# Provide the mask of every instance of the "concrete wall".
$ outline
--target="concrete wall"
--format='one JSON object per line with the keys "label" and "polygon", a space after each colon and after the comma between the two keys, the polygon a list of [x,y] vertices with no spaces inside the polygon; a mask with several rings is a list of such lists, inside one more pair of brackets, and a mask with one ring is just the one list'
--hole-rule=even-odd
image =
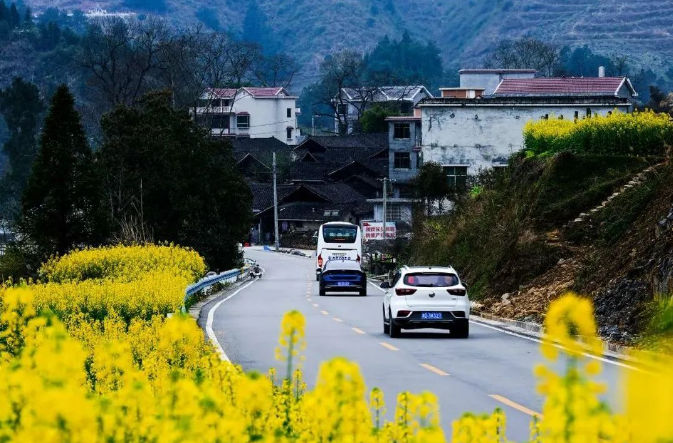
{"label": "concrete wall", "polygon": [[[476,174],[482,169],[506,163],[510,155],[524,149],[523,130],[526,121],[537,120],[548,114],[550,118],[557,118],[562,115],[564,119],[573,120],[576,110],[581,118],[585,117],[587,106],[551,107],[518,107],[510,106],[496,107],[476,106],[460,107],[440,106],[434,107],[422,106],[422,153],[424,162],[437,162],[443,165],[461,165],[468,166],[468,174]],[[591,112],[603,115],[614,110],[614,106],[601,107],[595,105],[591,107]],[[621,112],[628,112],[625,107]]]}
{"label": "concrete wall", "polygon": [[[415,177],[418,171],[418,154],[412,150],[416,144],[417,139],[420,143],[421,137],[420,122],[409,121],[410,129],[410,139],[394,139],[394,128],[395,122],[389,122],[389,177],[393,182],[393,188],[396,183],[405,183]],[[411,169],[395,169],[394,164],[395,152],[405,152],[410,153],[411,165]],[[406,122],[397,122],[401,124]]]}

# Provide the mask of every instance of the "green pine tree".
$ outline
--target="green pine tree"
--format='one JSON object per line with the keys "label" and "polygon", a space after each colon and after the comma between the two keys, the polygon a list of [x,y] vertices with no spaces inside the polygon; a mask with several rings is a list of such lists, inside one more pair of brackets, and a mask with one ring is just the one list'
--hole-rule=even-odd
{"label": "green pine tree", "polygon": [[5,0],[0,0],[0,22],[7,21],[9,20],[9,11],[4,1]]}
{"label": "green pine tree", "polygon": [[24,27],[29,28],[33,26],[34,25],[31,7],[27,6],[24,14],[24,18],[23,23]]}
{"label": "green pine tree", "polygon": [[54,254],[61,255],[76,247],[98,244],[105,236],[105,225],[101,216],[100,207],[101,198],[99,177],[96,171],[92,152],[87,143],[85,133],[80,121],[80,114],[76,111],[74,98],[66,85],[60,85],[54,94],[41,136],[39,151],[23,197],[20,230],[27,238],[27,242],[35,247],[39,255],[45,257]]}
{"label": "green pine tree", "polygon": [[40,96],[39,90],[34,84],[25,82],[20,78],[15,78],[10,86],[0,93],[0,112],[3,116],[9,132],[9,138],[3,147],[3,151],[8,156],[10,171],[1,179],[3,192],[0,196],[0,218],[14,219],[20,208],[20,197],[30,174],[33,163],[37,153],[37,140],[39,128],[45,106]]}
{"label": "green pine tree", "polygon": [[11,29],[12,28],[13,29],[19,27],[21,21],[20,19],[20,15],[17,8],[16,3],[12,3],[9,9],[9,17],[8,21]]}

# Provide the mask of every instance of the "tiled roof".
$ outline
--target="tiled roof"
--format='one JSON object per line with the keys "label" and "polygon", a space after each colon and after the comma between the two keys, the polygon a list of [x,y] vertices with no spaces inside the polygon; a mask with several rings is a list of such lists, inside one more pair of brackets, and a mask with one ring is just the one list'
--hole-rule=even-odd
{"label": "tiled roof", "polygon": [[233,138],[230,140],[232,144],[236,161],[239,162],[249,154],[268,166],[272,165],[272,155],[275,150],[279,158],[282,156],[289,156],[292,148],[274,137],[266,138]]}
{"label": "tiled roof", "polygon": [[423,85],[408,85],[406,86],[386,86],[366,88],[357,89],[353,88],[342,88],[342,92],[351,100],[356,101],[366,99],[373,102],[396,101],[402,100],[407,101],[412,100],[418,93],[425,92],[430,98],[432,95]]}
{"label": "tiled roof", "polygon": [[512,96],[525,95],[548,96],[576,95],[583,96],[616,96],[619,90],[628,80],[623,77],[597,77],[593,78],[541,78],[519,79],[503,79],[493,94],[496,96]]}
{"label": "tiled roof", "polygon": [[230,99],[233,98],[238,94],[240,95],[242,91],[245,91],[255,98],[272,98],[278,96],[291,96],[283,87],[274,87],[270,88],[262,87],[245,87],[240,89],[230,88],[210,88],[206,93],[210,92],[215,98],[226,98]]}
{"label": "tiled roof", "polygon": [[270,88],[258,87],[245,87],[243,89],[249,92],[252,96],[256,98],[261,97],[272,97],[276,96],[283,91],[283,87],[274,87]]}

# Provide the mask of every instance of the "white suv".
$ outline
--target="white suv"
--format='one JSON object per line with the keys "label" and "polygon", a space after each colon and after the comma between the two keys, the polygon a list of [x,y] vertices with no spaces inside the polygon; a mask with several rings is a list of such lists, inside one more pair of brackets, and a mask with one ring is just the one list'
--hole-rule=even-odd
{"label": "white suv", "polygon": [[467,338],[469,334],[470,303],[466,288],[461,282],[455,270],[450,267],[409,267],[405,266],[396,273],[391,282],[386,281],[381,284],[381,288],[387,290],[383,299],[383,331],[392,338],[398,337],[402,329],[414,329],[427,328],[450,329],[451,335],[461,338]]}

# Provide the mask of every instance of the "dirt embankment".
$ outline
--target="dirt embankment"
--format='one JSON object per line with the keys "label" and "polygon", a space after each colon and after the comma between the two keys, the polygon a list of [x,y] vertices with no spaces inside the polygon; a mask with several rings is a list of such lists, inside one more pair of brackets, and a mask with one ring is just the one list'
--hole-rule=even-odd
{"label": "dirt embankment", "polygon": [[[660,159],[650,159],[578,157],[562,154],[547,160],[521,160],[510,166],[506,177],[494,183],[476,199],[465,201],[457,213],[441,221],[449,234],[435,239],[434,247],[443,247],[443,260],[456,266],[471,285],[471,292],[482,303],[485,311],[498,316],[541,322],[550,302],[567,291],[573,291],[593,298],[601,335],[612,341],[626,343],[633,341],[648,323],[654,299],[673,295],[673,167]],[[422,251],[431,246],[428,239],[411,256],[417,261],[437,261],[438,257],[424,257]]]}

